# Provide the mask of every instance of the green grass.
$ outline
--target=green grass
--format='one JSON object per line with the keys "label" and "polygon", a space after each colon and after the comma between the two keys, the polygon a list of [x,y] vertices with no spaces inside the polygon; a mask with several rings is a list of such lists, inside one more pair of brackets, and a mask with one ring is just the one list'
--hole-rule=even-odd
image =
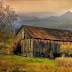
{"label": "green grass", "polygon": [[[0,54],[0,70],[5,71],[9,70],[7,71],[11,70],[10,71],[16,70],[14,71],[16,72],[17,68],[20,70],[22,70],[26,72],[33,72],[42,71],[40,70],[45,69],[45,66],[49,67],[48,66],[54,67],[56,65],[55,60],[51,60],[47,58],[31,58],[25,57],[14,55],[6,55]],[[19,71],[19,72],[23,72],[21,71]],[[17,71],[17,72],[18,72],[18,71]]]}
{"label": "green grass", "polygon": [[30,65],[42,65],[40,64],[44,65],[55,66],[56,65],[55,60],[46,59],[40,58],[29,58],[20,56],[14,55],[6,55],[0,54],[0,59],[3,59],[7,61],[8,59],[8,61],[12,61],[13,59],[13,63],[21,63],[19,64],[24,63]]}
{"label": "green grass", "polygon": [[53,60],[46,58],[29,58],[15,55],[6,55],[0,54],[0,72],[72,72],[72,67],[57,67],[56,64],[55,60]]}

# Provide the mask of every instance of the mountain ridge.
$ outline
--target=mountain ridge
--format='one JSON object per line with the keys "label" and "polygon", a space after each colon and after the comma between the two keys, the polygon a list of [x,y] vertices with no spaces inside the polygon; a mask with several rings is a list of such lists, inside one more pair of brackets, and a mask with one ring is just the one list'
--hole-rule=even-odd
{"label": "mountain ridge", "polygon": [[[71,27],[72,29],[72,12],[69,11],[59,16],[52,16],[44,18],[40,18],[33,16],[28,16],[28,14],[26,18],[26,15],[25,18],[23,18],[19,21],[18,21],[13,25],[17,25],[15,26],[16,28],[21,26],[22,25],[28,25],[40,27],[53,28],[60,29],[64,29],[69,30],[67,29],[71,30],[72,30]],[[22,18],[23,17],[24,17],[23,15]],[[67,27],[68,27],[69,28],[67,28]]]}

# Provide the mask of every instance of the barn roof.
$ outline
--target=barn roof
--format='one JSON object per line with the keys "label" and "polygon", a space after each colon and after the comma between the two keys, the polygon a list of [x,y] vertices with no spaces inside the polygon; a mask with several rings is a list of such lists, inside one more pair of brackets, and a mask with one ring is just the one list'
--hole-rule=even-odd
{"label": "barn roof", "polygon": [[32,38],[36,38],[47,39],[57,40],[61,40],[72,41],[72,32],[68,30],[64,30],[56,29],[44,28],[31,26],[27,26],[23,25],[20,29],[23,27],[25,28],[25,29],[29,34]]}

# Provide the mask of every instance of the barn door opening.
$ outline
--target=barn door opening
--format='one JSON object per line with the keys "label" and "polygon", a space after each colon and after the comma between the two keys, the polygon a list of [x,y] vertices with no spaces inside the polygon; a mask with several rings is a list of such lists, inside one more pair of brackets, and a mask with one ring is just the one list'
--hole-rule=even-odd
{"label": "barn door opening", "polygon": [[55,57],[60,57],[61,54],[59,53],[53,54],[54,57],[57,58]]}
{"label": "barn door opening", "polygon": [[18,44],[15,50],[14,49],[14,54],[19,55],[21,54],[21,44],[19,42]]}
{"label": "barn door opening", "polygon": [[36,57],[40,57],[40,52],[36,52]]}

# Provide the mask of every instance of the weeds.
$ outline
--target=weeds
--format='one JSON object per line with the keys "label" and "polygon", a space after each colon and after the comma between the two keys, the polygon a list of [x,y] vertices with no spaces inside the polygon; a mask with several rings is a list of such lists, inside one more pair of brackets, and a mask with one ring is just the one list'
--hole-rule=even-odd
{"label": "weeds", "polygon": [[59,57],[61,58],[56,58],[56,66],[63,67],[61,66],[68,67],[72,67],[72,58],[70,57]]}

